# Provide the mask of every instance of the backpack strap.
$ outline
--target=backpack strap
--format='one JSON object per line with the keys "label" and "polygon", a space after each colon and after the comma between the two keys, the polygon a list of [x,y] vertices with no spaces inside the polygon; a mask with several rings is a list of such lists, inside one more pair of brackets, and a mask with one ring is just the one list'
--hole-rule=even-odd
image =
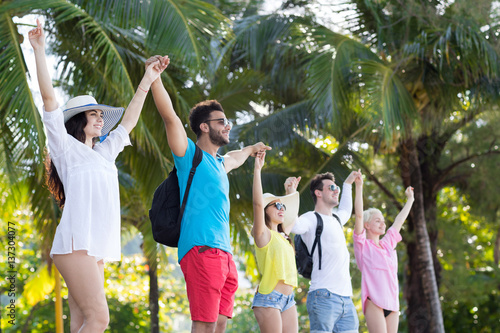
{"label": "backpack strap", "polygon": [[321,244],[321,239],[320,239],[323,229],[323,221],[320,215],[316,212],[314,212],[317,218],[317,224],[315,238],[311,252],[311,258],[313,255],[314,251],[316,247],[316,245],[318,246],[319,264],[319,270],[321,270],[322,251]]}
{"label": "backpack strap", "polygon": [[342,227],[343,227],[339,217],[335,214],[332,213],[332,215],[336,220],[337,218],[337,220],[339,223],[342,229]]}
{"label": "backpack strap", "polygon": [[[321,243],[321,237],[320,239],[323,229],[323,221],[320,215],[316,212],[314,212],[317,218],[317,225],[315,238],[311,252],[311,256],[312,258],[316,245],[318,245],[319,267],[317,268],[321,271],[322,252]],[[342,224],[339,217],[335,214],[332,213],[332,215],[339,223],[341,228],[342,228]]]}
{"label": "backpack strap", "polygon": [[203,157],[203,153],[201,149],[195,144],[195,152],[192,163],[192,167],[190,171],[183,199],[178,218],[178,224],[180,225],[182,219],[190,189],[194,175],[196,171],[197,166],[201,163]]}

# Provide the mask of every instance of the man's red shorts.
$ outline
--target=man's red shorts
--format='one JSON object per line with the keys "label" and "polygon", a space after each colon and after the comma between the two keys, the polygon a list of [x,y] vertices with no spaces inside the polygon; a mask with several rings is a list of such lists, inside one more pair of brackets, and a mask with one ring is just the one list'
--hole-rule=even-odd
{"label": "man's red shorts", "polygon": [[234,303],[235,293],[238,287],[238,277],[236,267],[232,255],[219,249],[211,248],[204,246],[196,246],[191,249],[182,259],[180,263],[185,279],[188,298],[190,305],[191,318],[193,321],[212,322],[216,322],[219,314],[232,318]]}

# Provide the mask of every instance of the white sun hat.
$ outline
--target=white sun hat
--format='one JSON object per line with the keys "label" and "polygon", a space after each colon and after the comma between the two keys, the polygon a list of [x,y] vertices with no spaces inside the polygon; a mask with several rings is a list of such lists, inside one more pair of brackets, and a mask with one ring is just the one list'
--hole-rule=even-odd
{"label": "white sun hat", "polygon": [[295,192],[284,196],[276,196],[270,193],[263,193],[263,202],[264,208],[270,203],[279,199],[286,207],[284,215],[283,228],[285,228],[293,223],[298,216],[299,206],[299,192]]}
{"label": "white sun hat", "polygon": [[101,133],[102,137],[108,134],[119,121],[124,111],[124,107],[114,107],[102,104],[98,104],[94,97],[87,95],[83,95],[72,98],[68,101],[63,112],[64,118],[65,123],[72,117],[79,113],[90,110],[99,110],[103,111],[103,127]]}

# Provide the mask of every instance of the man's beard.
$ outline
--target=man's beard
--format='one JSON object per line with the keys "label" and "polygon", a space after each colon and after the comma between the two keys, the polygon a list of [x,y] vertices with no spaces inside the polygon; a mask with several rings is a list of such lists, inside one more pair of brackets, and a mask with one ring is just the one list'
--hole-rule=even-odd
{"label": "man's beard", "polygon": [[213,144],[217,146],[221,147],[228,144],[229,142],[229,140],[225,138],[220,134],[209,126],[209,137],[212,143]]}
{"label": "man's beard", "polygon": [[336,207],[339,203],[339,199],[338,197],[336,198],[330,198],[326,199],[326,201],[327,205],[332,207],[332,208]]}

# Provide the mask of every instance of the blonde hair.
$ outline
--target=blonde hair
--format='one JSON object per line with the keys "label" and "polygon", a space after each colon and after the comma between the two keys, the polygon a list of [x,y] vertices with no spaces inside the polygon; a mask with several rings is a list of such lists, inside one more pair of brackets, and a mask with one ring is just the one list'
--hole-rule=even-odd
{"label": "blonde hair", "polygon": [[364,224],[369,222],[374,214],[377,213],[381,213],[379,214],[383,215],[381,211],[379,209],[375,208],[369,208],[363,212],[363,220]]}

